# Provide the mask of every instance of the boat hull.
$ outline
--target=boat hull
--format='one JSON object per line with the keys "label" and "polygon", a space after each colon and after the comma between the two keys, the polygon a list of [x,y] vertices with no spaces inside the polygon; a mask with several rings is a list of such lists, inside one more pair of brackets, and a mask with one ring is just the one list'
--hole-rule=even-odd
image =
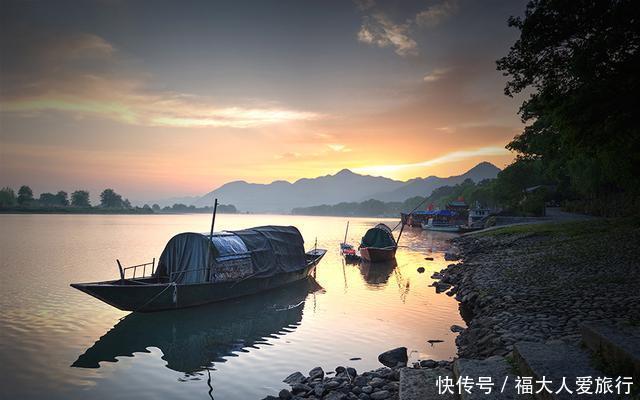
{"label": "boat hull", "polygon": [[384,262],[394,260],[397,248],[398,247],[384,248],[364,247],[360,249],[360,253],[362,258],[367,261],[374,262]]}
{"label": "boat hull", "polygon": [[422,224],[422,228],[425,230],[433,231],[446,232],[461,232],[461,230],[460,226],[456,225],[442,225],[440,226],[436,225]]}
{"label": "boat hull", "polygon": [[124,311],[130,311],[149,312],[191,307],[250,295],[280,287],[301,280],[312,274],[326,252],[322,251],[302,269],[290,272],[282,273],[266,278],[252,278],[234,282],[201,283],[178,285],[171,283],[156,283],[136,284],[132,282],[125,284],[120,280],[102,282],[70,284],[71,286]]}

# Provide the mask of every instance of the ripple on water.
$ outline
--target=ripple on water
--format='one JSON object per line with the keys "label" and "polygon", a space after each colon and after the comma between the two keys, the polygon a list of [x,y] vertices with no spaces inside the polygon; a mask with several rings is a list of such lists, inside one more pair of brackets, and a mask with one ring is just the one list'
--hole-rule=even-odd
{"label": "ripple on water", "polygon": [[[3,234],[0,252],[0,266],[7,279],[0,294],[0,333],[0,354],[4,362],[0,366],[0,384],[12,398],[82,399],[87,398],[203,398],[209,390],[207,380],[211,375],[214,397],[229,399],[258,398],[283,388],[282,379],[295,370],[305,373],[318,364],[329,371],[339,365],[350,365],[361,371],[378,367],[377,354],[395,346],[408,346],[412,358],[449,358],[455,354],[454,335],[448,330],[451,324],[463,324],[454,299],[435,293],[430,275],[448,265],[442,256],[447,236],[405,229],[395,268],[375,269],[343,264],[336,250],[343,237],[346,220],[342,218],[244,215],[225,216],[217,221],[221,229],[271,224],[298,225],[309,244],[318,236],[318,246],[330,249],[318,268],[317,279],[324,290],[307,296],[303,303],[275,304],[245,312],[241,301],[235,317],[202,308],[199,323],[189,322],[174,327],[161,319],[147,329],[161,331],[153,341],[143,325],[129,330],[119,320],[128,315],[68,287],[71,282],[113,279],[116,274],[113,261],[117,256],[127,264],[146,261],[160,253],[169,237],[180,231],[207,231],[210,220],[207,215],[150,216],[22,216],[0,215],[0,222],[11,235]],[[94,345],[109,343],[108,350],[123,355],[133,341],[133,356],[116,355],[117,362],[99,362],[100,368],[78,368],[69,366]],[[349,242],[355,243],[376,220],[351,218]],[[194,357],[199,367],[194,371],[181,370],[177,365],[191,365]],[[446,342],[431,346],[425,341],[436,338]],[[37,251],[33,251],[33,237],[39,238]],[[422,274],[415,271],[420,265],[427,270]]]}

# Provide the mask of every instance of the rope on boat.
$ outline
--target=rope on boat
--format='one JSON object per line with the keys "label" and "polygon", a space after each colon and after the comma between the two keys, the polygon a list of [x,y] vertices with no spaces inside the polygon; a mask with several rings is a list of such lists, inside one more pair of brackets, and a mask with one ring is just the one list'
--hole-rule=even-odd
{"label": "rope on boat", "polygon": [[[415,211],[426,202],[429,197],[427,197],[422,201],[412,210],[408,213],[406,214],[411,214]],[[396,230],[402,223],[402,218],[401,216],[401,220],[392,230],[392,232]]]}
{"label": "rope on boat", "polygon": [[133,311],[140,311],[165,292],[168,288],[173,287],[174,287],[174,292],[173,297],[174,303],[177,303],[177,286],[175,282],[171,282],[161,291],[155,295],[153,297],[140,307]]}

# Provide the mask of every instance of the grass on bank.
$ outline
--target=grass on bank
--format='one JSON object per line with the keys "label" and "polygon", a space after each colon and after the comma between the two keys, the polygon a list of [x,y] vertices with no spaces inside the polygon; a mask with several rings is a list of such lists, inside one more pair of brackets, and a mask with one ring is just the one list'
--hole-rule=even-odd
{"label": "grass on bank", "polygon": [[496,236],[520,234],[533,234],[543,236],[561,236],[569,238],[576,238],[584,236],[615,232],[620,233],[629,232],[640,229],[640,217],[631,217],[627,218],[611,218],[607,219],[603,218],[581,221],[555,222],[528,224],[516,225],[501,227],[476,233],[477,236]]}

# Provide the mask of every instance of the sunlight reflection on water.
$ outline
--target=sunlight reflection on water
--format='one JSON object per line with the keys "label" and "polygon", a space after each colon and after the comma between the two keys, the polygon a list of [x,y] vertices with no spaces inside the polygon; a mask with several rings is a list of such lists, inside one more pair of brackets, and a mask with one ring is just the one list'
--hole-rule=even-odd
{"label": "sunlight reflection on water", "polygon": [[[362,265],[345,265],[337,250],[348,218],[269,215],[219,215],[216,229],[235,229],[268,224],[295,225],[301,230],[309,250],[318,239],[318,246],[330,250],[318,267],[316,279],[323,289],[315,292],[306,288],[289,288],[262,296],[206,306],[182,312],[128,315],[69,287],[69,283],[116,278],[115,257],[127,264],[143,263],[159,255],[172,234],[185,231],[207,232],[210,218],[207,214],[183,215],[117,216],[85,215],[1,215],[0,261],[3,274],[0,295],[0,356],[0,383],[8,398],[80,399],[89,396],[96,398],[202,398],[208,391],[206,367],[210,367],[214,397],[225,399],[259,398],[285,387],[281,380],[296,369],[305,372],[318,365],[330,370],[339,365],[350,365],[361,371],[378,367],[377,354],[396,346],[407,346],[414,361],[421,358],[448,359],[455,354],[454,334],[449,331],[450,324],[463,324],[456,301],[445,295],[436,295],[430,275],[447,265],[442,256],[451,234],[405,229],[397,256],[397,266],[377,269]],[[350,218],[349,242],[357,245],[362,234],[380,219]],[[427,339],[441,339],[445,342],[430,347]],[[415,270],[421,266],[427,270],[421,274]],[[434,261],[425,261],[424,256],[432,256]],[[386,220],[391,227],[398,221]]]}

